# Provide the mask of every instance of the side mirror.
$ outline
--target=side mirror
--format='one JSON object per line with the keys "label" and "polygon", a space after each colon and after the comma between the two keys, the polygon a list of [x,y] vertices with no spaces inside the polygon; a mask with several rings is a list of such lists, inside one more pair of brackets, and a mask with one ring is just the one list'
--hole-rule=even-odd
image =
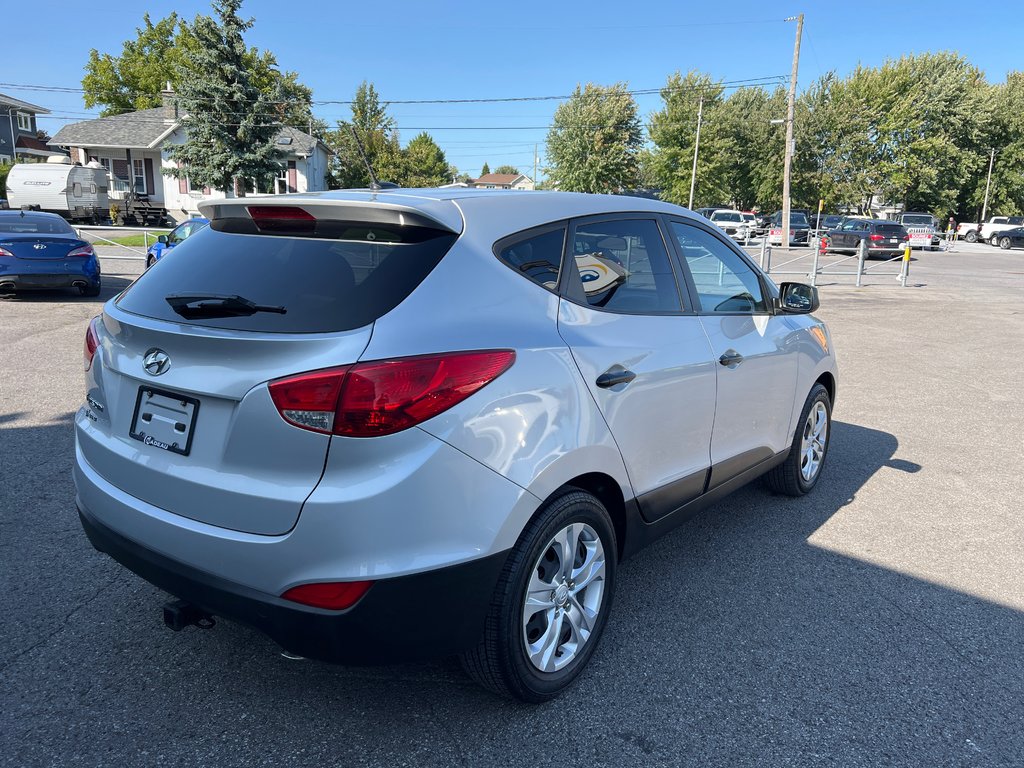
{"label": "side mirror", "polygon": [[780,285],[780,296],[778,300],[778,307],[782,312],[790,314],[808,314],[817,310],[820,305],[819,297],[817,288],[803,283],[785,282]]}
{"label": "side mirror", "polygon": [[157,239],[158,243],[166,245],[168,243],[168,239],[167,235],[159,235]]}

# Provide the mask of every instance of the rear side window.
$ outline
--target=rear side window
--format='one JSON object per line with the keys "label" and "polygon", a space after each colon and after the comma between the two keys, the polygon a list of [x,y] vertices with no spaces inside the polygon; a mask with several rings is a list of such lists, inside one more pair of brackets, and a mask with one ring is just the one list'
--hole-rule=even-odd
{"label": "rear side window", "polygon": [[682,309],[677,283],[657,223],[652,220],[613,220],[578,224],[572,238],[571,250],[575,267],[574,285],[569,288],[570,297],[582,297],[591,306],[615,312],[649,314],[680,313]]}
{"label": "rear side window", "polygon": [[[253,332],[318,333],[349,330],[369,324],[402,302],[439,262],[458,237],[451,233],[419,228],[413,233],[396,228],[393,232],[380,225],[347,228],[345,232],[353,237],[361,231],[365,238],[331,240],[306,237],[234,234],[203,227],[174,249],[173,258],[162,259],[156,267],[143,274],[117,301],[117,307],[127,312],[166,321]],[[173,310],[166,297],[238,296],[259,306],[280,308],[285,311],[259,311],[247,315],[190,319]]]}
{"label": "rear side window", "polygon": [[553,292],[557,291],[557,287],[564,244],[565,228],[558,228],[535,234],[525,233],[513,240],[507,239],[498,243],[495,248],[498,258],[514,270],[541,286]]}

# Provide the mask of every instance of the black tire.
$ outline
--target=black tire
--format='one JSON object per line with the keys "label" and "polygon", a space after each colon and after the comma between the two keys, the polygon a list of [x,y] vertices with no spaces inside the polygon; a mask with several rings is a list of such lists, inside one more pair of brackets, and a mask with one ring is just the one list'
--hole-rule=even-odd
{"label": "black tire", "polygon": [[1009,250],[1012,246],[1012,240],[1008,237],[1003,237],[999,239],[999,247],[1003,250]]}
{"label": "black tire", "polygon": [[95,285],[91,285],[79,288],[80,295],[84,297],[98,297],[101,292],[101,283],[98,281]]}
{"label": "black tire", "polygon": [[969,243],[975,243],[978,238],[977,232],[972,230],[966,234],[964,239]]}
{"label": "black tire", "polygon": [[[825,466],[832,429],[831,404],[827,389],[822,384],[816,384],[809,394],[801,413],[787,459],[781,464],[768,472],[765,477],[768,487],[776,493],[796,497],[803,496],[812,490],[820,478]],[[806,480],[801,472],[802,442],[809,414],[817,402],[823,403],[827,417],[824,450],[817,471],[810,480]]]}
{"label": "black tire", "polygon": [[989,237],[988,243],[992,246],[998,246],[999,237],[996,233]]}
{"label": "black tire", "polygon": [[[497,583],[481,638],[476,647],[461,655],[462,665],[467,674],[485,688],[500,695],[528,703],[540,703],[553,699],[570,686],[583,670],[599,642],[610,612],[615,583],[617,552],[614,527],[607,511],[597,498],[581,490],[571,488],[547,501],[530,522],[511,551]],[[605,562],[603,591],[591,634],[572,661],[559,671],[543,672],[534,666],[527,655],[522,620],[527,587],[538,563],[556,534],[571,523],[585,523],[596,533],[604,550]]]}
{"label": "black tire", "polygon": [[152,256],[150,255],[148,256],[147,257],[146,264],[146,268],[147,270],[152,267],[155,263],[156,259]]}

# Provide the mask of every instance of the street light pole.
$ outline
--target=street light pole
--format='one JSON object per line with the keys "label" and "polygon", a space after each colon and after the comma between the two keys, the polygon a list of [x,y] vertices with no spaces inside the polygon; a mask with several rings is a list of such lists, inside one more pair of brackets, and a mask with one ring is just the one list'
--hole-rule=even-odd
{"label": "street light pole", "polygon": [[982,212],[979,226],[984,223],[987,210],[987,205],[989,196],[991,177],[993,168],[995,151],[993,147],[990,156],[990,162],[989,166]]}
{"label": "street light pole", "polygon": [[699,102],[699,107],[697,119],[694,154],[691,175],[691,181],[688,208],[692,211],[694,198],[698,155],[702,118],[703,96],[701,94]]}
{"label": "street light pole", "polygon": [[[791,178],[792,157],[794,146],[794,114],[800,47],[804,17],[802,13],[796,17],[797,27],[788,101],[786,125],[786,141],[784,159],[784,169],[782,211],[782,246],[788,249],[790,240]],[[788,17],[785,21],[791,21],[795,17]]]}

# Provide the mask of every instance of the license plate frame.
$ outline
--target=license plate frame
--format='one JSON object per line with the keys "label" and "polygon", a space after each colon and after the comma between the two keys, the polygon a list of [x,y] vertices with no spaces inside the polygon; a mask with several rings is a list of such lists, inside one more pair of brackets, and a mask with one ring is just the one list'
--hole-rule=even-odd
{"label": "license plate frame", "polygon": [[[143,385],[139,387],[128,436],[147,445],[184,456],[189,456],[194,438],[196,424],[201,402],[196,398],[170,391]],[[151,432],[147,432],[143,425],[151,425]],[[144,403],[151,410],[143,411]]]}

